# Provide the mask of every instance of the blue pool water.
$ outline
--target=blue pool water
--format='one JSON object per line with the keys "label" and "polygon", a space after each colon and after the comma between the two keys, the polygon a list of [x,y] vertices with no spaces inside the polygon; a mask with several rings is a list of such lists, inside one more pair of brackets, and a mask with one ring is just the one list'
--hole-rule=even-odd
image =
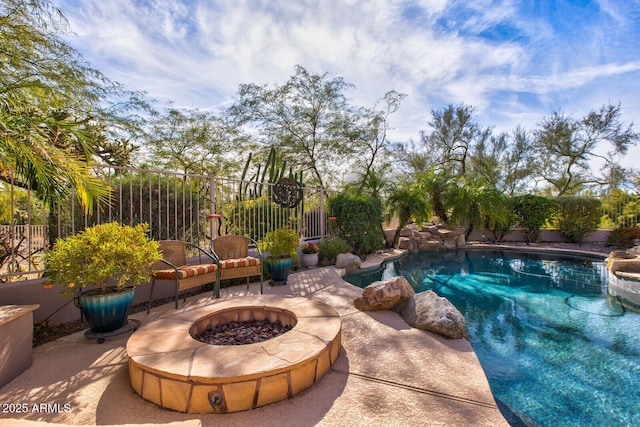
{"label": "blue pool water", "polygon": [[407,278],[417,292],[431,290],[451,301],[465,316],[471,343],[486,373],[494,395],[507,419],[514,425],[565,426],[640,426],[640,314],[606,292],[606,269],[601,261],[522,253],[468,250],[444,255],[426,252],[410,254],[373,272],[346,275],[344,279],[362,288],[376,280],[401,275]]}

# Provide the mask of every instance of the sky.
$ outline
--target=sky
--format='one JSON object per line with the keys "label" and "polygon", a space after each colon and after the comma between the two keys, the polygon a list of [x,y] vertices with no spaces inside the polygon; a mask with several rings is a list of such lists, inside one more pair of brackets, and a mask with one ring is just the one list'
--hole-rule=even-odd
{"label": "sky", "polygon": [[[508,133],[520,125],[531,130],[554,110],[578,118],[608,103],[622,103],[622,121],[640,130],[640,0],[525,0],[521,1],[465,0],[151,0],[52,0],[68,18],[73,33],[65,38],[92,66],[129,89],[143,91],[160,103],[172,102],[174,107],[219,111],[233,103],[240,84],[283,85],[295,72],[294,67],[299,64],[311,73],[340,77],[356,86],[345,93],[354,106],[371,107],[391,89],[407,95],[399,110],[391,116],[389,137],[395,141],[419,140],[420,131],[427,130],[432,111],[463,103],[475,107],[478,124]],[[640,166],[640,147],[633,148],[623,162],[627,166]]]}

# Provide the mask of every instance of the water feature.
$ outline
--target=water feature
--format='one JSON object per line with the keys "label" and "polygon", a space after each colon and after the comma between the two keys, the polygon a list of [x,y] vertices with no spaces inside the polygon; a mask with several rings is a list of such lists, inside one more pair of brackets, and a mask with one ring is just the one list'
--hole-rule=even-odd
{"label": "water feature", "polygon": [[397,275],[404,275],[418,293],[430,289],[449,300],[465,315],[472,345],[486,373],[495,397],[508,420],[515,425],[564,426],[613,426],[640,425],[640,314],[606,292],[607,274],[602,261],[567,257],[558,255],[467,250],[445,255],[426,252],[410,254],[375,271],[345,276],[345,280],[362,287],[376,280]]}

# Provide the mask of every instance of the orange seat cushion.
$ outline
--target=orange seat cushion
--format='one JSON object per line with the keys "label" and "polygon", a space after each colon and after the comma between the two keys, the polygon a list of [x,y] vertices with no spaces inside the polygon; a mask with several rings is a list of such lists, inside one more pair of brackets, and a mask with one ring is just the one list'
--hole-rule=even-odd
{"label": "orange seat cushion", "polygon": [[[214,272],[218,269],[216,264],[199,264],[197,265],[189,265],[178,267],[178,279],[183,279],[196,276]],[[171,268],[166,268],[168,269],[156,270],[153,272],[153,276],[157,279],[175,279],[175,269]]]}
{"label": "orange seat cushion", "polygon": [[220,261],[220,269],[229,269],[241,267],[258,266],[261,264],[261,260],[259,258],[251,257],[243,257],[245,258],[225,259]]}

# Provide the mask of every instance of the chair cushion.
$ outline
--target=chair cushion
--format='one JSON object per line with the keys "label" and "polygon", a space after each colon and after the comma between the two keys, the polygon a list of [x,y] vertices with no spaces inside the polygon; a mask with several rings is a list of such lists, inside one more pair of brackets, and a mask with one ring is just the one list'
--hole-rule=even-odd
{"label": "chair cushion", "polygon": [[220,269],[229,269],[242,267],[257,266],[261,265],[261,260],[258,258],[247,256],[249,257],[240,258],[226,259],[220,260]]}
{"label": "chair cushion", "polygon": [[[211,273],[217,270],[217,264],[199,264],[197,265],[187,265],[178,267],[178,279],[183,279],[200,275]],[[154,270],[153,275],[156,279],[175,279],[175,269],[171,268],[167,268],[169,269]]]}

